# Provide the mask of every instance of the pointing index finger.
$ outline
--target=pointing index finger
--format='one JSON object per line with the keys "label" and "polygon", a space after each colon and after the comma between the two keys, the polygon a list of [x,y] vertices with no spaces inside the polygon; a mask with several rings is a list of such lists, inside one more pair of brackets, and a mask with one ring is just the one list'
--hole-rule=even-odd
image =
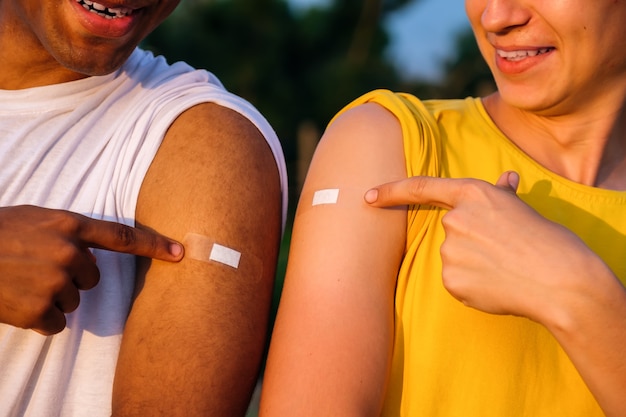
{"label": "pointing index finger", "polygon": [[372,206],[377,207],[388,207],[402,205],[430,205],[447,209],[451,209],[457,205],[463,184],[465,180],[461,179],[453,179],[421,176],[417,176],[402,180],[384,184],[378,186],[369,190],[365,195],[365,201]]}
{"label": "pointing index finger", "polygon": [[90,247],[103,249],[173,262],[181,261],[184,251],[182,244],[149,230],[133,227],[118,223],[101,220],[93,219],[85,217],[81,225],[79,233],[79,238]]}

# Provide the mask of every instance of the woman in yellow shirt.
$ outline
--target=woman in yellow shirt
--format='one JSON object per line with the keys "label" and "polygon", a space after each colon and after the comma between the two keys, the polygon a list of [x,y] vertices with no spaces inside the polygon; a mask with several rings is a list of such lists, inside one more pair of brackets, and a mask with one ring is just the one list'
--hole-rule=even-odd
{"label": "woman in yellow shirt", "polygon": [[498,85],[498,92],[485,98],[421,102],[413,96],[377,90],[358,99],[334,118],[318,147],[298,207],[285,286],[270,350],[261,406],[261,416],[364,416],[487,417],[550,416],[585,417],[626,415],[626,123],[626,2],[620,1],[466,0],[466,9],[480,47]]}

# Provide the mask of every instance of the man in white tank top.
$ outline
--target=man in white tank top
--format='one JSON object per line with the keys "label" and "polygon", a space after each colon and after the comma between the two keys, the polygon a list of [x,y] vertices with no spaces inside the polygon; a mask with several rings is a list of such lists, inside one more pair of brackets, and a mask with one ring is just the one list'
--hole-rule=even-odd
{"label": "man in white tank top", "polygon": [[98,3],[85,0],[4,0],[0,1],[0,267],[0,416],[229,416],[244,415],[255,384],[263,354],[276,259],[286,210],[286,170],[278,139],[266,120],[247,102],[227,92],[212,74],[178,63],[172,65],[137,48],[138,43],[173,11],[179,0],[109,0]]}

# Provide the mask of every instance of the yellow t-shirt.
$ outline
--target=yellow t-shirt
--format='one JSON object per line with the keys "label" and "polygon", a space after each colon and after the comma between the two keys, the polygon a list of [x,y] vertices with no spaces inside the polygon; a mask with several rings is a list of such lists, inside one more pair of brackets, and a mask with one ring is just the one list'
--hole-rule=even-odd
{"label": "yellow t-shirt", "polygon": [[[390,383],[383,412],[383,416],[464,417],[591,417],[604,415],[569,359],[552,336],[544,327],[525,318],[491,315],[466,307],[451,296],[442,286],[439,248],[445,236],[440,221],[446,210],[411,207],[408,214],[406,252],[397,281],[395,321],[395,342]],[[593,188],[567,180],[542,167],[509,141],[490,119],[479,99],[427,101],[422,102],[413,96],[380,90],[369,93],[350,104],[348,108],[367,102],[376,102],[395,114],[402,126],[408,176],[425,175],[455,178],[478,178],[494,183],[503,171],[514,170],[522,174],[518,195],[545,217],[563,225],[579,235],[612,269],[622,281],[626,281],[626,193]]]}

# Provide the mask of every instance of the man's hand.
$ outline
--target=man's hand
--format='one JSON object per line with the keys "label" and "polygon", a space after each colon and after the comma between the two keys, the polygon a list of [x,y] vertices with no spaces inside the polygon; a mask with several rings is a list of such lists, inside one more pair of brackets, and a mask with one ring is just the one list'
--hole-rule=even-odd
{"label": "man's hand", "polygon": [[97,285],[100,277],[94,256],[88,248],[98,248],[175,262],[183,257],[183,249],[180,244],[150,231],[138,229],[117,223],[92,219],[72,212],[28,206],[0,208],[0,322],[23,328],[28,328],[45,335],[57,333],[64,329],[66,324],[65,314],[73,311],[78,307],[80,300],[79,290],[88,290]]}
{"label": "man's hand", "polygon": [[518,198],[516,194],[519,178],[515,172],[506,172],[494,185],[476,179],[451,179],[416,177],[379,186],[365,193],[365,201],[377,207],[413,204],[434,206],[451,210],[441,218],[447,236],[441,247],[442,269],[444,286],[455,297],[467,305],[489,313],[519,315],[544,323],[561,308],[576,298],[580,289],[585,287],[591,266],[598,266],[601,261],[577,236],[567,229],[546,219]]}

